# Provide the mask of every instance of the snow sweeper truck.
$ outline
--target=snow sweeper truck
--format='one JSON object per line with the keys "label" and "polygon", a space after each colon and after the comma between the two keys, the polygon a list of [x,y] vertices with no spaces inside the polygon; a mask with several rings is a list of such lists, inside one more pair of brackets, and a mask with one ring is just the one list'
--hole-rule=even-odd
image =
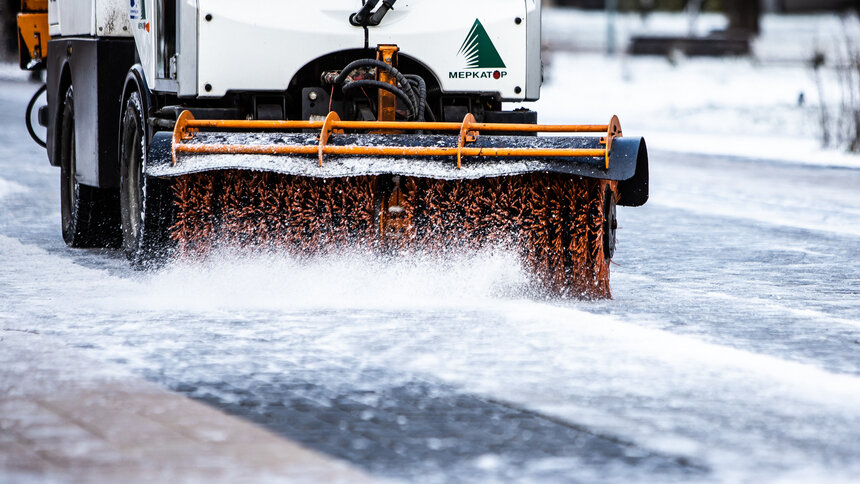
{"label": "snow sweeper truck", "polygon": [[[45,127],[48,161],[61,169],[62,236],[69,247],[121,247],[136,266],[162,258],[203,257],[224,245],[304,256],[359,249],[397,254],[419,252],[443,255],[499,247],[517,252],[538,286],[555,295],[592,298],[609,297],[609,263],[615,249],[616,205],[639,206],[648,199],[648,160],[643,139],[623,136],[618,118],[591,125],[541,125],[534,110],[503,108],[539,98],[542,79],[540,0],[242,0],[23,0],[19,23],[21,67],[46,70],[47,103],[33,115]],[[571,92],[571,105],[589,93]]]}

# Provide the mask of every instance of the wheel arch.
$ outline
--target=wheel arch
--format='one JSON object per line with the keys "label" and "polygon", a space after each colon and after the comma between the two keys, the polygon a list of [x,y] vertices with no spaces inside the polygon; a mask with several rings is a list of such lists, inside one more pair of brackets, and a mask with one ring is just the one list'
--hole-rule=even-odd
{"label": "wheel arch", "polygon": [[[55,94],[56,98],[54,110],[55,115],[49,118],[49,130],[47,138],[49,161],[52,166],[60,166],[61,160],[61,143],[63,115],[64,110],[65,96],[68,89],[72,84],[71,66],[68,60],[65,59],[60,62]],[[51,93],[50,85],[47,93]]]}
{"label": "wheel arch", "polygon": [[[138,92],[142,105],[142,113],[145,120],[148,119],[152,105],[152,95],[145,78],[144,69],[141,64],[135,63],[129,70],[125,78],[119,110],[119,121],[118,132],[121,132],[122,127],[122,123],[127,102],[133,92]],[[146,146],[148,147],[153,134],[153,129],[145,122]],[[117,153],[121,153],[121,139],[117,139]]]}

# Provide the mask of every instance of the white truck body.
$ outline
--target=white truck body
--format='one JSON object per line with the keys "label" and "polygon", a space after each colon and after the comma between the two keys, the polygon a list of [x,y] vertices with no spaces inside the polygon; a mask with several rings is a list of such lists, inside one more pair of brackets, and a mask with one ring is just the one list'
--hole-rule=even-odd
{"label": "white truck body", "polygon": [[[231,91],[284,91],[295,74],[307,63],[327,54],[350,49],[375,48],[380,44],[397,44],[401,54],[417,60],[432,72],[442,90],[448,92],[488,94],[506,101],[534,100],[539,97],[541,78],[540,40],[540,2],[536,0],[400,0],[378,26],[364,28],[351,25],[348,17],[362,6],[360,0],[323,0],[312,2],[286,2],[279,0],[176,0],[177,29],[175,50],[166,60],[159,57],[163,51],[158,11],[169,3],[162,0],[50,0],[49,15],[52,36],[133,37],[150,87],[157,91],[176,93],[183,97],[219,98]],[[498,55],[489,62],[474,55],[476,44],[489,42]]]}
{"label": "white truck body", "polygon": [[128,14],[128,4],[130,0],[48,0],[49,24],[51,37],[80,35],[106,37],[128,37],[132,35]]}

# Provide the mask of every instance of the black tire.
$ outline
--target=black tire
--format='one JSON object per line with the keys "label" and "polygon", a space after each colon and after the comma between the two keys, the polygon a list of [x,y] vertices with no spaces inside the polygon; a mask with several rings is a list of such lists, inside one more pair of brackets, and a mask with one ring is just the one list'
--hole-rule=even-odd
{"label": "black tire", "polygon": [[115,191],[101,189],[78,183],[76,176],[77,161],[76,156],[74,95],[73,88],[69,87],[65,93],[60,132],[61,204],[62,236],[68,246],[77,248],[98,247],[116,247],[119,241],[119,224],[117,195]]}
{"label": "black tire", "polygon": [[173,203],[172,182],[168,180],[145,176],[145,169],[149,140],[145,131],[146,122],[140,94],[134,90],[127,100],[120,125],[120,175],[121,179],[120,198],[122,229],[122,247],[134,267],[141,269],[157,266],[167,259],[172,251],[173,244],[169,236],[169,228],[173,223],[174,212]]}

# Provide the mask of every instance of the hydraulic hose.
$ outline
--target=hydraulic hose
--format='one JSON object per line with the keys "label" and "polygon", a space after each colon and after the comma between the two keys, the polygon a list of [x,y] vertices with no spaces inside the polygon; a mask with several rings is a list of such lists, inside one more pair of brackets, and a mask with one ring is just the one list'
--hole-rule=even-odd
{"label": "hydraulic hose", "polygon": [[[359,59],[347,65],[333,81],[334,84],[343,85],[344,93],[359,86],[347,88],[347,87],[366,80],[352,82],[344,84],[352,72],[362,67],[374,67],[385,70],[394,77],[398,85],[394,86],[390,84],[378,82],[361,84],[361,86],[369,86],[381,88],[393,93],[405,101],[408,106],[413,119],[424,120],[426,105],[426,97],[427,89],[425,80],[417,75],[404,75],[396,68],[382,61],[375,59]],[[418,88],[417,94],[414,88]],[[381,84],[385,84],[384,88]]]}
{"label": "hydraulic hose", "polygon": [[404,91],[412,97],[411,88],[405,76],[396,68],[382,61],[375,59],[359,59],[347,65],[335,79],[334,83],[339,85],[344,83],[353,71],[361,67],[375,67],[387,70],[397,81],[399,85],[403,86]]}
{"label": "hydraulic hose", "polygon": [[426,100],[425,100],[423,104],[424,108],[424,113],[425,115],[429,115],[431,123],[432,122],[436,122],[437,120],[430,107]]}
{"label": "hydraulic hose", "polygon": [[395,78],[398,83],[411,99],[415,98],[411,85],[403,74],[396,68],[382,61],[375,59],[359,59],[348,64],[334,80],[335,84],[340,85],[344,83],[353,71],[361,67],[375,67],[387,70]]}
{"label": "hydraulic hose", "polygon": [[418,109],[417,119],[420,121],[425,121],[425,114],[426,96],[427,92],[426,83],[422,77],[414,74],[408,74],[404,76],[410,81],[408,82],[415,84],[418,88],[418,98],[416,102]]}
{"label": "hydraulic hose", "polygon": [[361,80],[359,81],[355,81],[345,84],[342,89],[344,93],[348,93],[349,91],[363,87],[367,87],[383,89],[396,95],[407,107],[412,117],[417,116],[417,111],[409,95],[404,90],[385,82],[373,80]]}
{"label": "hydraulic hose", "polygon": [[30,100],[26,109],[26,116],[25,121],[27,130],[32,139],[41,147],[46,148],[46,141],[39,138],[33,127],[31,118],[33,110],[39,97],[47,90],[47,86],[44,83],[35,93]]}

